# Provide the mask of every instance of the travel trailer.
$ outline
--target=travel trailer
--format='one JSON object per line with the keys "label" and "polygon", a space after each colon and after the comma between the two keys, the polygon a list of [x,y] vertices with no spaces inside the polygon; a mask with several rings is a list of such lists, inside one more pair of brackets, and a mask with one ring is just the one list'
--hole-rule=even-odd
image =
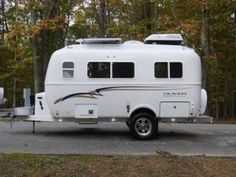
{"label": "travel trailer", "polygon": [[6,101],[6,99],[4,97],[4,90],[1,86],[0,88],[0,105],[5,103]]}
{"label": "travel trailer", "polygon": [[203,115],[206,109],[207,99],[206,91],[201,87],[201,60],[195,51],[182,45],[183,40],[181,36],[176,34],[166,34],[164,35],[150,35],[144,42],[134,41],[127,41],[123,43],[120,38],[108,38],[82,39],[78,40],[76,45],[68,46],[53,53],[50,60],[47,71],[45,81],[45,92],[36,94],[35,98],[34,115],[30,115],[26,120],[35,122],[46,121],[53,121],[64,122],[71,121],[83,124],[89,124],[101,122],[125,122],[134,136],[139,139],[150,139],[155,137],[158,132],[158,122],[195,123],[211,123],[211,118]]}

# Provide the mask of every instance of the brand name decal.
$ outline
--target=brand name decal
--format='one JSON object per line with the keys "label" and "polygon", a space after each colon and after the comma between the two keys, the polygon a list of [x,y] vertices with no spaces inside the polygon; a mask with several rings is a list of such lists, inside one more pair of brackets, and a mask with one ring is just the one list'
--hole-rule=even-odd
{"label": "brand name decal", "polygon": [[163,95],[166,96],[186,96],[187,94],[187,92],[164,92]]}

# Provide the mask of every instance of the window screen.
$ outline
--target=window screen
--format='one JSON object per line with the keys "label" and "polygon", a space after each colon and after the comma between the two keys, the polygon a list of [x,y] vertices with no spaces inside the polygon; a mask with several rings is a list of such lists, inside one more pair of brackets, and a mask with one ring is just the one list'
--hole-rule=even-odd
{"label": "window screen", "polygon": [[156,63],[155,64],[155,77],[158,78],[168,78],[168,63],[166,62],[158,62]]}
{"label": "window screen", "polygon": [[134,63],[124,62],[118,62],[120,63],[116,62],[118,63],[113,63],[112,68],[113,66],[112,70],[113,68],[112,72],[113,70],[112,77],[115,78],[133,78],[134,76]]}
{"label": "window screen", "polygon": [[176,62],[171,62],[170,65],[170,78],[182,78],[183,74],[182,63]]}
{"label": "window screen", "polygon": [[88,69],[87,73],[89,78],[110,78],[110,63],[108,62],[89,62],[88,65]]}
{"label": "window screen", "polygon": [[62,71],[63,69],[63,78],[73,78],[74,76],[74,63],[72,62],[64,62],[62,67],[63,67]]}

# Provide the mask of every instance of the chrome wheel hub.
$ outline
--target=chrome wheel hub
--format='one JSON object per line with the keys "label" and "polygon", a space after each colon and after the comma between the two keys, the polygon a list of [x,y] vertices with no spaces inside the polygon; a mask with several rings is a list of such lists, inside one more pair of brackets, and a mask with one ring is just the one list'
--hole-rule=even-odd
{"label": "chrome wheel hub", "polygon": [[146,136],[150,134],[152,129],[152,125],[151,121],[147,118],[143,117],[141,117],[137,119],[135,123],[135,131],[141,136]]}

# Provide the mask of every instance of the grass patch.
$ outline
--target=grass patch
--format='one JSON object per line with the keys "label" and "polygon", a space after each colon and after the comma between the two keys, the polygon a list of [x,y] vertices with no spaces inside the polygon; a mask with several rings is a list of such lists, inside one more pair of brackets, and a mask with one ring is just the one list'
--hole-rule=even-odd
{"label": "grass patch", "polygon": [[0,122],[1,122],[6,120],[7,119],[0,116]]}
{"label": "grass patch", "polygon": [[0,117],[0,122],[5,122],[18,121],[16,122],[22,121],[22,118],[13,118],[13,121],[12,118],[4,117]]}
{"label": "grass patch", "polygon": [[234,177],[236,173],[236,158],[213,158],[201,156],[185,157],[169,155],[170,154],[163,154],[156,156],[143,157],[129,156],[105,156],[83,155],[36,155],[28,154],[15,153],[11,154],[0,154],[0,176],[35,177],[48,176],[62,177],[66,176],[70,177],[85,176],[115,176],[119,177],[128,176],[147,176],[174,177],[191,176],[195,177],[202,176],[209,176],[222,177],[220,176]]}

